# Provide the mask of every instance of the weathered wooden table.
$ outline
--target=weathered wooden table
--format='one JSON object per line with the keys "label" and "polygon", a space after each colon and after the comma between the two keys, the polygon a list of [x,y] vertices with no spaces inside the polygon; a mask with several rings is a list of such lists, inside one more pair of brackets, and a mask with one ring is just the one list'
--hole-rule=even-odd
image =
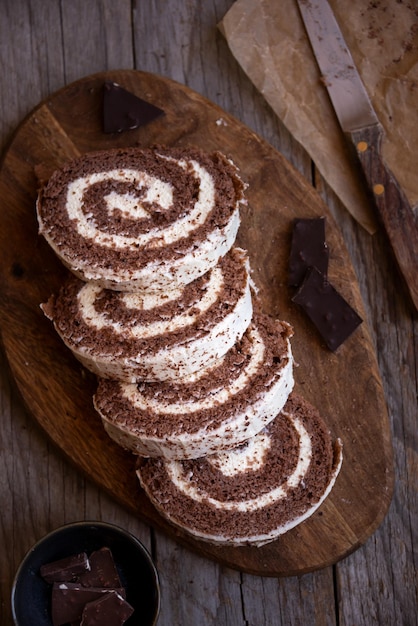
{"label": "weathered wooden table", "polygon": [[[393,500],[385,520],[360,549],[334,565],[303,575],[276,578],[257,576],[223,566],[190,550],[164,533],[144,524],[72,466],[50,441],[24,405],[3,352],[1,357],[0,448],[1,478],[0,499],[1,538],[0,581],[1,587],[0,624],[12,624],[9,597],[14,574],[23,555],[36,540],[53,528],[70,521],[92,519],[114,522],[136,534],[151,550],[160,574],[162,589],[161,625],[179,626],[215,624],[256,626],[288,624],[395,625],[415,626],[418,622],[416,555],[418,516],[417,479],[417,364],[416,316],[402,287],[383,232],[370,237],[349,216],[317,173],[313,181],[339,225],[356,272],[383,383],[393,438],[395,485]],[[233,3],[227,0],[158,3],[145,0],[139,2],[106,0],[87,2],[76,0],[71,2],[2,0],[0,26],[1,97],[0,101],[1,149],[5,153],[14,130],[39,102],[64,86],[95,72],[134,68],[171,78],[195,90],[234,116],[279,150],[308,180],[312,180],[311,160],[289,135],[237,65],[216,26]]]}

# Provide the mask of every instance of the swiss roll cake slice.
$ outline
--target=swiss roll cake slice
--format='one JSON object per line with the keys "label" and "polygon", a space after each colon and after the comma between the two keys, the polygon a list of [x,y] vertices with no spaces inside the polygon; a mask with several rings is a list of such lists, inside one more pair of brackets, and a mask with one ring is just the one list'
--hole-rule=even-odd
{"label": "swiss roll cake slice", "polygon": [[160,457],[171,459],[195,458],[236,446],[259,432],[283,407],[293,386],[293,361],[290,343],[291,329],[288,324],[275,320],[257,311],[242,338],[219,360],[187,378],[153,383],[147,382],[133,384],[101,379],[94,399],[95,406],[110,437],[123,447],[141,456]]}
{"label": "swiss roll cake slice", "polygon": [[137,473],[141,485],[156,508],[167,520],[199,539],[218,544],[237,546],[244,545],[262,545],[275,539],[304,521],[318,509],[333,487],[342,463],[342,445],[339,439],[334,442],[317,410],[300,397],[292,393],[282,411],[256,436],[232,450],[193,460],[175,460],[139,458]]}
{"label": "swiss roll cake slice", "polygon": [[102,377],[119,379],[127,382],[171,380],[184,377],[211,365],[220,358],[242,337],[252,318],[252,303],[247,254],[239,248],[232,248],[209,272],[184,286],[161,293],[153,292],[130,293],[104,289],[92,281],[84,282],[73,276],[63,287],[58,295],[52,297],[42,307],[45,313],[53,322],[58,333],[77,358],[91,371]]}
{"label": "swiss roll cake slice", "polygon": [[102,287],[125,291],[151,290],[162,291],[186,284],[208,272],[231,247],[235,240],[240,221],[239,209],[244,200],[244,185],[231,161],[219,152],[208,154],[194,148],[160,148],[113,149],[88,153],[70,162],[55,172],[40,192],[37,203],[39,230],[64,264],[83,280],[93,280]]}

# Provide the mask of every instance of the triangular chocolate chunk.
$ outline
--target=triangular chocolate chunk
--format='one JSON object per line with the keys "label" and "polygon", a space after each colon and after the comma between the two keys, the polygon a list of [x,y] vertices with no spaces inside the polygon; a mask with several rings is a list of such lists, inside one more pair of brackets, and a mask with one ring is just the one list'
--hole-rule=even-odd
{"label": "triangular chocolate chunk", "polygon": [[113,133],[127,131],[149,123],[158,117],[164,114],[163,110],[141,99],[114,82],[106,81],[104,85],[103,102],[103,129],[105,133]]}

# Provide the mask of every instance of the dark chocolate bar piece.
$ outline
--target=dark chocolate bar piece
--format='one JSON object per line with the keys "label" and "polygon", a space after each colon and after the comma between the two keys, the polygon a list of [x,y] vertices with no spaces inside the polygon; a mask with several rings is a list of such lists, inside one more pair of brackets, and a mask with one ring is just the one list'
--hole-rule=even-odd
{"label": "dark chocolate bar piece", "polygon": [[[86,604],[99,598],[110,591],[108,588],[84,587],[77,583],[63,582],[53,583],[51,610],[52,621],[54,626],[61,626],[81,619],[84,608]],[[117,593],[123,598],[126,594],[125,589],[116,589]]]}
{"label": "dark chocolate bar piece", "polygon": [[94,601],[87,603],[83,611],[82,618],[80,626],[122,626],[134,611],[133,607],[116,592],[111,591],[100,598]]}
{"label": "dark chocolate bar piece", "polygon": [[163,110],[150,103],[143,100],[114,82],[106,81],[104,85],[103,102],[103,129],[105,133],[115,133],[130,130],[145,125],[164,114]]}
{"label": "dark chocolate bar piece", "polygon": [[57,582],[74,581],[78,575],[88,571],[90,567],[89,561],[86,553],[82,552],[41,566],[40,573],[46,582],[50,583]]}
{"label": "dark chocolate bar piece", "polygon": [[314,324],[330,350],[335,351],[354,331],[363,322],[360,317],[330,283],[324,275],[315,268],[310,268],[302,284],[292,301],[300,305]]}
{"label": "dark chocolate bar piece", "polygon": [[295,219],[293,225],[291,248],[289,262],[289,285],[298,287],[302,283],[309,268],[315,267],[323,274],[327,276],[329,252],[325,239],[325,217],[316,218]]}
{"label": "dark chocolate bar piece", "polygon": [[82,585],[86,587],[102,587],[114,589],[122,587],[118,572],[115,564],[111,550],[107,547],[103,547],[96,551],[91,553],[89,559],[90,569],[79,576],[78,575],[77,581]]}

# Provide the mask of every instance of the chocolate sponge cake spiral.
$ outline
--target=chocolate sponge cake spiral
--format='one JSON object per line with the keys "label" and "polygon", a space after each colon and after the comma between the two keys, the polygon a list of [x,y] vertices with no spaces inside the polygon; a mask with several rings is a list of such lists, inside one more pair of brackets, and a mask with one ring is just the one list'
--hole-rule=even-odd
{"label": "chocolate sponge cake spiral", "polygon": [[61,260],[81,279],[94,281],[106,288],[127,291],[149,290],[160,291],[190,282],[210,270],[233,245],[240,222],[239,208],[244,199],[244,186],[234,165],[220,153],[204,153],[194,148],[161,148],[152,149],[128,148],[88,153],[72,161],[54,173],[38,196],[37,211],[40,231]]}
{"label": "chocolate sponge cake spiral", "polygon": [[225,354],[244,333],[252,319],[252,303],[247,254],[239,248],[232,248],[213,269],[185,286],[162,293],[130,293],[104,289],[92,281],[84,282],[73,276],[63,287],[57,296],[53,296],[42,307],[66,345],[87,368],[101,377],[123,380],[127,382],[169,380],[181,378],[211,365]]}
{"label": "chocolate sponge cake spiral", "polygon": [[290,343],[291,330],[288,324],[274,320],[266,315],[256,311],[251,324],[241,339],[228,351],[224,357],[212,365],[184,379],[157,383],[128,384],[110,380],[101,379],[94,400],[95,406],[109,435],[122,446],[142,456],[160,456],[171,459],[194,458],[238,445],[261,430],[283,407],[293,386],[293,361]]}
{"label": "chocolate sponge cake spiral", "polygon": [[330,434],[317,410],[296,394],[291,394],[283,410],[256,436],[232,450],[192,460],[139,459],[137,473],[140,483],[155,506],[170,522],[198,538],[212,543],[235,546],[244,545],[264,545],[309,518],[322,503],[332,489],[342,463],[342,446],[339,440],[333,443]]}
{"label": "chocolate sponge cake spiral", "polygon": [[69,270],[66,282],[41,307],[72,354],[98,378],[93,403],[99,420],[112,440],[137,457],[137,476],[143,489],[162,516],[196,538],[222,545],[263,545],[304,521],[319,507],[332,489],[342,461],[341,441],[333,441],[317,410],[293,392],[294,380],[291,324],[265,314],[252,282],[247,252],[235,245],[245,187],[234,164],[220,152],[206,153],[195,147],[157,148],[121,148],[86,154],[59,168],[39,193],[37,207],[39,231]]}

